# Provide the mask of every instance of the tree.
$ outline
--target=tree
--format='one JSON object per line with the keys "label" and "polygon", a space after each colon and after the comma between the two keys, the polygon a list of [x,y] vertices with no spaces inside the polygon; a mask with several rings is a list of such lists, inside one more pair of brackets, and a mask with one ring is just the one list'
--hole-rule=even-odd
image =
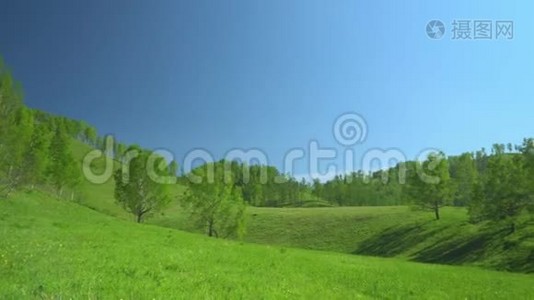
{"label": "tree", "polygon": [[114,154],[116,155],[115,158],[116,160],[122,162],[123,157],[125,154],[126,149],[127,149],[126,145],[125,145],[121,143],[116,143],[117,145],[117,152]]}
{"label": "tree", "polygon": [[24,166],[25,172],[25,180],[31,187],[32,190],[36,184],[45,181],[46,175],[46,169],[48,161],[49,147],[49,133],[46,126],[39,124],[34,124],[31,138],[24,157],[25,162]]}
{"label": "tree", "polygon": [[115,180],[115,199],[125,210],[131,213],[135,216],[137,222],[140,223],[149,215],[165,207],[170,202],[170,195],[168,189],[168,185],[156,182],[150,176],[148,166],[150,156],[155,154],[144,151],[137,146],[133,146],[128,149],[128,153],[131,155],[116,171],[114,176]]}
{"label": "tree", "polygon": [[528,194],[526,206],[530,211],[534,211],[534,138],[524,139],[522,146],[518,148],[521,152],[524,159],[525,177],[524,186],[525,184],[525,190]]}
{"label": "tree", "polygon": [[25,167],[26,166],[25,153],[30,143],[33,127],[33,120],[31,112],[24,107],[20,107],[15,113],[13,120],[13,125],[10,130],[6,139],[8,143],[6,150],[8,150],[4,157],[7,170],[4,176],[5,181],[4,188],[5,197],[9,195],[12,191],[23,185],[27,173]]}
{"label": "tree", "polygon": [[451,194],[450,183],[450,178],[448,166],[448,162],[444,154],[440,152],[441,153],[431,153],[424,162],[417,162],[416,164],[417,172],[410,177],[410,186],[411,194],[414,199],[415,203],[424,209],[429,209],[434,212],[436,220],[440,220],[440,208],[445,205],[449,204]]}
{"label": "tree", "polygon": [[500,144],[495,144],[492,149],[493,153],[488,159],[484,187],[484,200],[482,201],[481,214],[482,219],[508,222],[510,227],[510,232],[514,233],[516,225],[516,219],[527,206],[529,198],[527,187],[527,175],[525,167],[524,157],[516,153],[505,153],[505,146]]}
{"label": "tree", "polygon": [[94,147],[97,149],[104,151],[106,150],[105,147],[105,141],[104,137],[100,136],[97,136]]}
{"label": "tree", "polygon": [[7,197],[16,186],[20,178],[19,172],[22,161],[22,152],[24,148],[25,138],[19,139],[20,129],[21,122],[25,123],[26,112],[24,109],[22,99],[22,92],[20,86],[13,79],[10,72],[4,65],[0,58],[0,180],[0,193]]}
{"label": "tree", "polygon": [[68,159],[69,161],[65,170],[67,177],[66,183],[66,187],[70,188],[70,194],[71,192],[70,200],[74,200],[75,190],[78,185],[82,183],[81,165],[77,163],[76,163],[75,159],[71,156],[69,156]]}
{"label": "tree", "polygon": [[468,204],[467,209],[468,207],[468,212],[469,218],[472,223],[477,223],[485,219],[484,209],[485,209],[484,205],[486,200],[484,192],[484,186],[482,178],[479,175],[479,179],[474,183],[471,200]]}
{"label": "tree", "polygon": [[97,139],[97,132],[95,128],[90,126],[86,126],[84,130],[84,135],[85,141],[91,145],[95,146]]}
{"label": "tree", "polygon": [[75,170],[79,172],[75,166],[75,161],[70,150],[70,140],[63,126],[59,122],[56,126],[54,135],[49,148],[50,161],[48,169],[48,178],[56,190],[58,197],[62,196],[65,186],[72,185],[73,179],[72,177]]}
{"label": "tree", "polygon": [[178,174],[178,163],[174,160],[173,159],[169,165],[169,171],[170,175],[175,176],[179,175]]}
{"label": "tree", "polygon": [[[207,236],[216,237],[243,236],[245,217],[244,213],[246,206],[240,188],[234,184],[234,178],[225,177],[224,167],[225,161],[216,163],[210,163],[194,169],[192,173],[200,182],[190,182],[188,191],[182,204],[190,213],[192,218],[201,226],[205,228]],[[213,180],[209,180],[210,176],[209,172],[213,172]]]}
{"label": "tree", "polygon": [[475,161],[471,153],[464,153],[457,158],[456,165],[454,172],[452,176],[454,183],[455,190],[454,197],[454,204],[461,206],[468,205],[472,201],[474,194],[474,189],[478,179],[478,174],[476,166]]}

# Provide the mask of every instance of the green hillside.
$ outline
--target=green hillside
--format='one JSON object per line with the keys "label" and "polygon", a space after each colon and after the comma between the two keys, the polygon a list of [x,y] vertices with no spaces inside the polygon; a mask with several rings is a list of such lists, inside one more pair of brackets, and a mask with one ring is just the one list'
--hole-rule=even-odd
{"label": "green hillside", "polygon": [[251,208],[249,225],[246,240],[250,242],[284,245],[305,248],[375,256],[394,257],[422,262],[429,262],[460,265],[473,265],[496,269],[534,273],[534,220],[524,216],[516,233],[510,234],[507,225],[483,223],[474,225],[468,222],[467,211],[463,208],[445,208],[442,213],[443,217],[440,221],[434,220],[430,212],[422,211],[413,211],[410,207],[353,207],[290,209],[266,208]]}
{"label": "green hillside", "polygon": [[[114,182],[113,178],[103,184],[94,184],[90,182],[85,177],[81,183],[79,189],[81,193],[79,203],[90,208],[109,215],[125,219],[131,219],[131,216],[115,203],[114,194]],[[77,140],[72,140],[71,148],[73,153],[77,160],[81,162],[86,154],[93,150],[91,147]],[[105,160],[102,158],[94,161],[92,167],[95,173],[102,172],[104,169]],[[114,169],[119,162],[113,161],[115,165]]]}
{"label": "green hillside", "polygon": [[[244,241],[255,243],[374,256],[395,257],[407,260],[459,265],[472,265],[495,269],[530,273],[534,272],[534,222],[527,218],[522,221],[516,233],[508,236],[506,226],[487,226],[483,223],[474,225],[468,222],[467,211],[463,208],[444,208],[441,220],[435,221],[430,212],[418,211],[402,206],[388,207],[337,207],[315,208],[268,208],[248,207],[247,230]],[[111,178],[106,184],[97,185],[84,181],[81,186],[82,196],[81,204],[100,212],[131,221],[132,217],[116,204],[113,196],[114,182]],[[178,202],[186,187],[176,185],[175,199],[166,210],[148,218],[147,223],[175,229],[202,233],[202,229],[196,228],[183,212]],[[80,159],[91,149],[85,144],[75,141],[72,149]],[[101,161],[96,161],[95,171],[102,168]]]}
{"label": "green hillside", "polygon": [[210,1],[29,1],[2,1],[0,23],[0,300],[314,299],[491,299],[534,299],[534,137],[529,112],[534,111],[531,54],[534,44],[525,43],[534,7],[494,3],[483,7],[475,4],[435,6],[355,1],[263,1]]}
{"label": "green hillside", "polygon": [[414,263],[393,259],[386,259],[249,244],[208,238],[198,235],[147,225],[141,225],[107,216],[70,202],[59,201],[41,193],[34,192],[30,194],[19,193],[10,199],[0,201],[0,289],[3,299],[38,298],[42,299],[75,298],[151,299],[171,298],[176,296],[201,298],[224,297],[307,298],[442,298],[489,298],[493,299],[528,298],[534,293],[534,278],[527,275],[497,272],[465,267],[454,267]]}
{"label": "green hillside", "polygon": [[[469,265],[501,270],[530,273],[534,272],[534,222],[528,218],[523,221],[517,231],[510,235],[507,226],[489,226],[490,224],[472,224],[468,222],[465,210],[461,208],[444,208],[442,220],[434,221],[430,212],[412,211],[409,207],[347,207],[325,208],[262,208],[248,207],[247,231],[244,237],[245,241],[255,243],[374,256],[391,257],[407,260],[457,265]],[[177,208],[149,221],[150,223],[170,228],[201,232],[190,224],[185,216]]]}

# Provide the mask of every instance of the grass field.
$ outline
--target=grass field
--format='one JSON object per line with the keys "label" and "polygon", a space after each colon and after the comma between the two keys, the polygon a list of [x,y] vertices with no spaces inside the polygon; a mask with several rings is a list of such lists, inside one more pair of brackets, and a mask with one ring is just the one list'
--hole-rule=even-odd
{"label": "grass field", "polygon": [[[514,234],[509,234],[507,224],[469,224],[465,209],[449,207],[442,210],[442,220],[435,221],[431,213],[423,211],[414,211],[408,207],[345,207],[323,208],[262,208],[248,207],[247,231],[244,237],[245,241],[254,243],[347,253],[372,256],[393,257],[412,261],[475,266],[499,270],[530,273],[534,273],[534,220],[524,219]],[[155,216],[149,223],[171,228],[197,232],[202,232],[193,226],[176,206],[162,215]]]}
{"label": "grass field", "polygon": [[[530,275],[495,271],[473,267],[415,263],[406,260],[478,266],[527,272],[532,272],[533,248],[532,224],[526,220],[515,235],[504,236],[494,229],[485,230],[483,225],[469,225],[464,209],[446,208],[442,213],[443,219],[436,223],[428,212],[412,211],[409,207],[248,208],[248,231],[243,242],[213,239],[175,229],[201,232],[192,225],[175,200],[167,210],[156,214],[145,224],[137,224],[113,199],[113,180],[101,185],[83,182],[76,202],[55,199],[42,192],[19,193],[10,199],[0,201],[0,299],[34,298],[39,299],[109,299],[224,298],[354,298],[405,299],[409,298],[442,299],[493,299],[528,298],[534,296],[534,277]],[[88,149],[84,144],[74,144],[74,150],[80,158]],[[185,189],[179,184],[175,189],[177,198]],[[395,258],[379,258],[370,256],[382,256]]]}
{"label": "grass field", "polygon": [[[421,262],[477,266],[499,270],[534,273],[534,221],[526,219],[521,222],[516,233],[507,235],[507,225],[499,226],[475,225],[469,224],[466,209],[449,207],[442,209],[442,220],[434,221],[431,212],[413,211],[410,207],[396,207],[336,207],[314,208],[248,208],[247,232],[243,241],[255,243],[373,256],[392,257]],[[81,184],[82,195],[81,204],[97,211],[125,220],[134,219],[116,204],[113,196],[114,184],[112,179],[105,184],[95,185],[86,181]],[[178,203],[178,198],[185,190],[184,186],[176,185],[175,190],[176,200],[164,211],[156,214],[146,221],[150,224],[199,233],[203,232],[189,221]],[[80,158],[91,149],[86,145],[75,141],[73,151]],[[102,169],[101,161],[97,161],[95,170]]]}
{"label": "grass field", "polygon": [[396,259],[376,258],[336,253],[294,249],[275,246],[265,246],[207,238],[203,236],[150,225],[137,224],[108,216],[71,202],[57,200],[41,193],[35,192],[30,194],[20,193],[8,200],[0,201],[0,299],[36,298],[45,299],[140,299],[240,297],[277,298],[360,298],[401,299],[412,298],[495,299],[528,298],[534,296],[534,277],[528,275],[490,271],[476,268],[414,263]]}

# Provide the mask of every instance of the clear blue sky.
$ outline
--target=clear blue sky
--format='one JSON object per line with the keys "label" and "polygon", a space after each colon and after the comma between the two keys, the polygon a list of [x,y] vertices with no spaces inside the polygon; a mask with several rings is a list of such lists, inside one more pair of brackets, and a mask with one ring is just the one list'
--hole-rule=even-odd
{"label": "clear blue sky", "polygon": [[[127,143],[137,143],[148,148],[164,147],[173,151],[179,161],[187,151],[201,146],[220,158],[231,148],[259,148],[267,153],[271,163],[280,167],[285,153],[293,147],[306,147],[313,138],[322,146],[344,150],[332,137],[332,125],[337,116],[348,111],[358,112],[368,121],[368,140],[354,148],[359,154],[370,148],[399,148],[411,159],[422,149],[433,146],[451,154],[488,147],[495,142],[520,143],[523,137],[534,136],[534,5],[532,1],[323,1],[129,1],[0,1],[0,53],[24,87],[27,105],[54,113],[85,120],[96,126],[101,134],[112,133]],[[514,40],[451,40],[451,24],[454,19],[514,20]],[[432,19],[441,19],[446,25],[445,38],[431,41],[425,34],[425,25]],[[306,163],[302,162],[294,169],[295,174],[307,173]]]}

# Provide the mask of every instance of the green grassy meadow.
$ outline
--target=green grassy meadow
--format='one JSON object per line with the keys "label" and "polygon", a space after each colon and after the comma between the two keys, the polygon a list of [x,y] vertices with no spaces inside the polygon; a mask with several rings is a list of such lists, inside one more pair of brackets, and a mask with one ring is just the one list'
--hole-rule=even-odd
{"label": "green grassy meadow", "polygon": [[[468,222],[468,216],[465,208],[446,207],[442,209],[442,220],[435,221],[431,212],[418,211],[406,206],[389,206],[387,207],[329,207],[307,208],[271,208],[249,207],[247,211],[247,229],[243,240],[246,242],[371,256],[390,257],[420,262],[475,266],[498,270],[528,273],[534,273],[534,219],[522,219],[517,231],[512,235],[507,235],[507,225],[499,226],[487,226],[495,224],[482,223],[474,225]],[[116,204],[113,196],[114,184],[112,177],[107,183],[97,185],[84,181],[81,186],[81,197],[80,204],[102,213],[132,222],[133,217]],[[202,234],[203,230],[191,223],[179,204],[179,200],[186,188],[178,184],[174,187],[175,199],[167,209],[152,216],[146,223],[164,227]],[[73,141],[73,151],[80,160],[91,149],[85,144]],[[95,162],[95,171],[103,170],[103,160]]]}
{"label": "green grassy meadow", "polygon": [[[179,185],[174,186],[175,199],[168,208],[151,216],[145,224],[139,224],[115,202],[113,195],[114,184],[111,178],[106,184],[96,185],[84,180],[74,200],[58,199],[43,191],[21,192],[0,202],[0,299],[139,299],[210,298],[415,299],[528,299],[534,297],[534,277],[530,273],[534,272],[534,222],[527,218],[522,219],[516,233],[508,235],[498,226],[474,225],[469,223],[465,208],[443,208],[441,220],[435,222],[431,213],[403,207],[247,208],[247,232],[241,241],[208,238],[187,219],[178,202],[186,187]],[[74,143],[73,151],[80,159],[90,149],[81,143]],[[95,170],[102,169],[102,161],[96,161]]]}
{"label": "green grassy meadow", "polygon": [[414,263],[392,258],[378,258],[274,246],[268,246],[208,238],[204,236],[156,226],[135,223],[105,215],[74,203],[54,199],[43,193],[21,193],[0,202],[0,289],[3,299],[37,298],[41,299],[132,299],[209,298],[349,298],[405,299],[410,298],[441,299],[493,299],[528,298],[534,296],[534,277],[523,274],[490,271],[477,268]]}
{"label": "green grassy meadow", "polygon": [[[307,208],[268,208],[248,207],[247,212],[247,229],[243,240],[246,242],[371,256],[394,257],[405,260],[445,264],[477,266],[497,270],[534,273],[534,220],[526,218],[520,222],[517,232],[512,235],[507,235],[507,225],[497,226],[488,223],[474,224],[469,223],[466,208],[446,207],[442,209],[442,220],[435,221],[431,212],[417,211],[405,206],[390,206],[388,207],[329,207]],[[79,203],[94,210],[123,220],[132,221],[133,217],[116,204],[113,194],[114,186],[113,177],[107,183],[95,185],[87,181],[82,182]],[[173,187],[175,200],[164,211],[156,213],[145,222],[150,224],[202,234],[204,229],[194,226],[178,203],[186,188],[178,184]],[[73,152],[81,160],[85,154],[91,150],[86,144],[73,141]],[[94,167],[96,172],[103,170],[103,160],[97,160]]]}
{"label": "green grassy meadow", "polygon": [[533,39],[526,29],[534,27],[534,2],[452,3],[378,3],[359,1],[123,1],[29,1],[2,1],[0,7],[0,300],[21,300],[326,299],[383,299],[534,300],[534,129],[529,112],[534,111],[534,80]]}

